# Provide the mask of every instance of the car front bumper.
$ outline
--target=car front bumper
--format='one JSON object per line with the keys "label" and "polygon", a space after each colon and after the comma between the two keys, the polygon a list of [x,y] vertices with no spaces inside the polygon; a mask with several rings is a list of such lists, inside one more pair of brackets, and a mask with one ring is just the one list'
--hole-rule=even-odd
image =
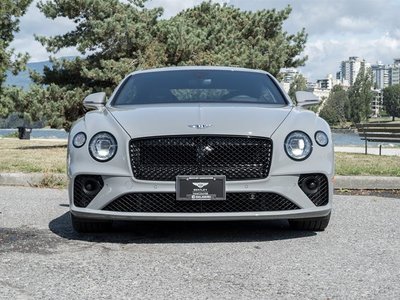
{"label": "car front bumper", "polygon": [[79,207],[74,204],[74,177],[70,178],[69,192],[70,198],[70,209],[72,214],[78,217],[90,219],[107,220],[148,220],[171,221],[181,220],[186,221],[190,220],[194,221],[251,220],[282,219],[289,219],[323,217],[330,213],[332,205],[333,186],[331,176],[327,175],[328,181],[328,204],[321,206],[316,206],[299,186],[299,175],[290,175],[286,176],[270,176],[266,179],[242,181],[226,181],[226,193],[241,193],[245,192],[256,193],[263,192],[274,193],[282,196],[298,206],[299,209],[290,210],[243,212],[226,212],[176,213],[164,212],[160,213],[148,212],[120,212],[104,210],[102,209],[119,197],[126,194],[133,193],[175,193],[175,182],[155,181],[142,181],[129,177],[103,176],[104,186],[89,204],[85,207]]}

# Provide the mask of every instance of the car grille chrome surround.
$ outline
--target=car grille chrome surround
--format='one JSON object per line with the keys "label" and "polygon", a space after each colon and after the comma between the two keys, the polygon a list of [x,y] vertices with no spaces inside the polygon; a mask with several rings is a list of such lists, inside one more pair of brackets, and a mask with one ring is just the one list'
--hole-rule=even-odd
{"label": "car grille chrome surround", "polygon": [[317,191],[312,193],[304,191],[305,193],[312,202],[317,206],[323,206],[328,204],[329,200],[329,185],[327,177],[323,174],[302,174],[299,178],[298,184],[301,188],[303,183],[308,178],[313,177],[316,181],[318,183],[318,187]]}
{"label": "car grille chrome surround", "polygon": [[212,201],[176,201],[176,193],[134,193],[126,194],[116,199],[102,209],[106,211],[123,212],[158,213],[218,213],[241,212],[257,212],[276,211],[295,210],[300,208],[284,197],[274,193],[260,192],[248,193],[226,193],[226,200]]}
{"label": "car grille chrome surround", "polygon": [[220,136],[195,135],[191,136],[168,136],[134,139],[130,140],[129,149],[132,169],[134,177],[141,180],[166,181],[175,181],[177,175],[225,175],[227,181],[234,180],[242,180],[263,179],[267,177],[269,172],[272,156],[272,140],[268,138],[258,137],[232,136]]}

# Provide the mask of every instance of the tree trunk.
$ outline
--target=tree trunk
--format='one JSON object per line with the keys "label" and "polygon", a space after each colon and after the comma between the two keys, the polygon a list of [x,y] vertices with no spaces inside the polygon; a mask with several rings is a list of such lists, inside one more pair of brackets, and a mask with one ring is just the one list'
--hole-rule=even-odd
{"label": "tree trunk", "polygon": [[395,121],[395,116],[392,116],[392,121]]}

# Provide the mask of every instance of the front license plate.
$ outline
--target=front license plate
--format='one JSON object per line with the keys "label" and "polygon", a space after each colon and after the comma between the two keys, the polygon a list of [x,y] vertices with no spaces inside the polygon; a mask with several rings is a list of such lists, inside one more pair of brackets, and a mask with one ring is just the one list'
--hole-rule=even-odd
{"label": "front license plate", "polygon": [[217,175],[213,176],[176,176],[176,200],[192,200],[196,201],[219,200],[226,200],[225,185],[226,177],[223,175]]}

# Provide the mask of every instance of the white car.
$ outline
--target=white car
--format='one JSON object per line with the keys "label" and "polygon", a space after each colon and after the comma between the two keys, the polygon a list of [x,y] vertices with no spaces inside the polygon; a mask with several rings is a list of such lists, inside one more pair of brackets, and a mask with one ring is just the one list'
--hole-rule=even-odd
{"label": "white car", "polygon": [[103,231],[115,220],[197,220],[248,220],[287,219],[292,227],[297,229],[318,231],[326,228],[329,222],[332,205],[334,165],[334,155],[330,128],[326,122],[314,113],[301,107],[318,103],[318,99],[312,93],[297,92],[297,107],[291,100],[274,77],[265,71],[226,67],[172,67],[134,72],[125,78],[106,102],[105,92],[89,95],[84,101],[85,108],[95,108],[76,122],[70,132],[68,146],[68,164],[70,208],[73,227],[78,232]]}

